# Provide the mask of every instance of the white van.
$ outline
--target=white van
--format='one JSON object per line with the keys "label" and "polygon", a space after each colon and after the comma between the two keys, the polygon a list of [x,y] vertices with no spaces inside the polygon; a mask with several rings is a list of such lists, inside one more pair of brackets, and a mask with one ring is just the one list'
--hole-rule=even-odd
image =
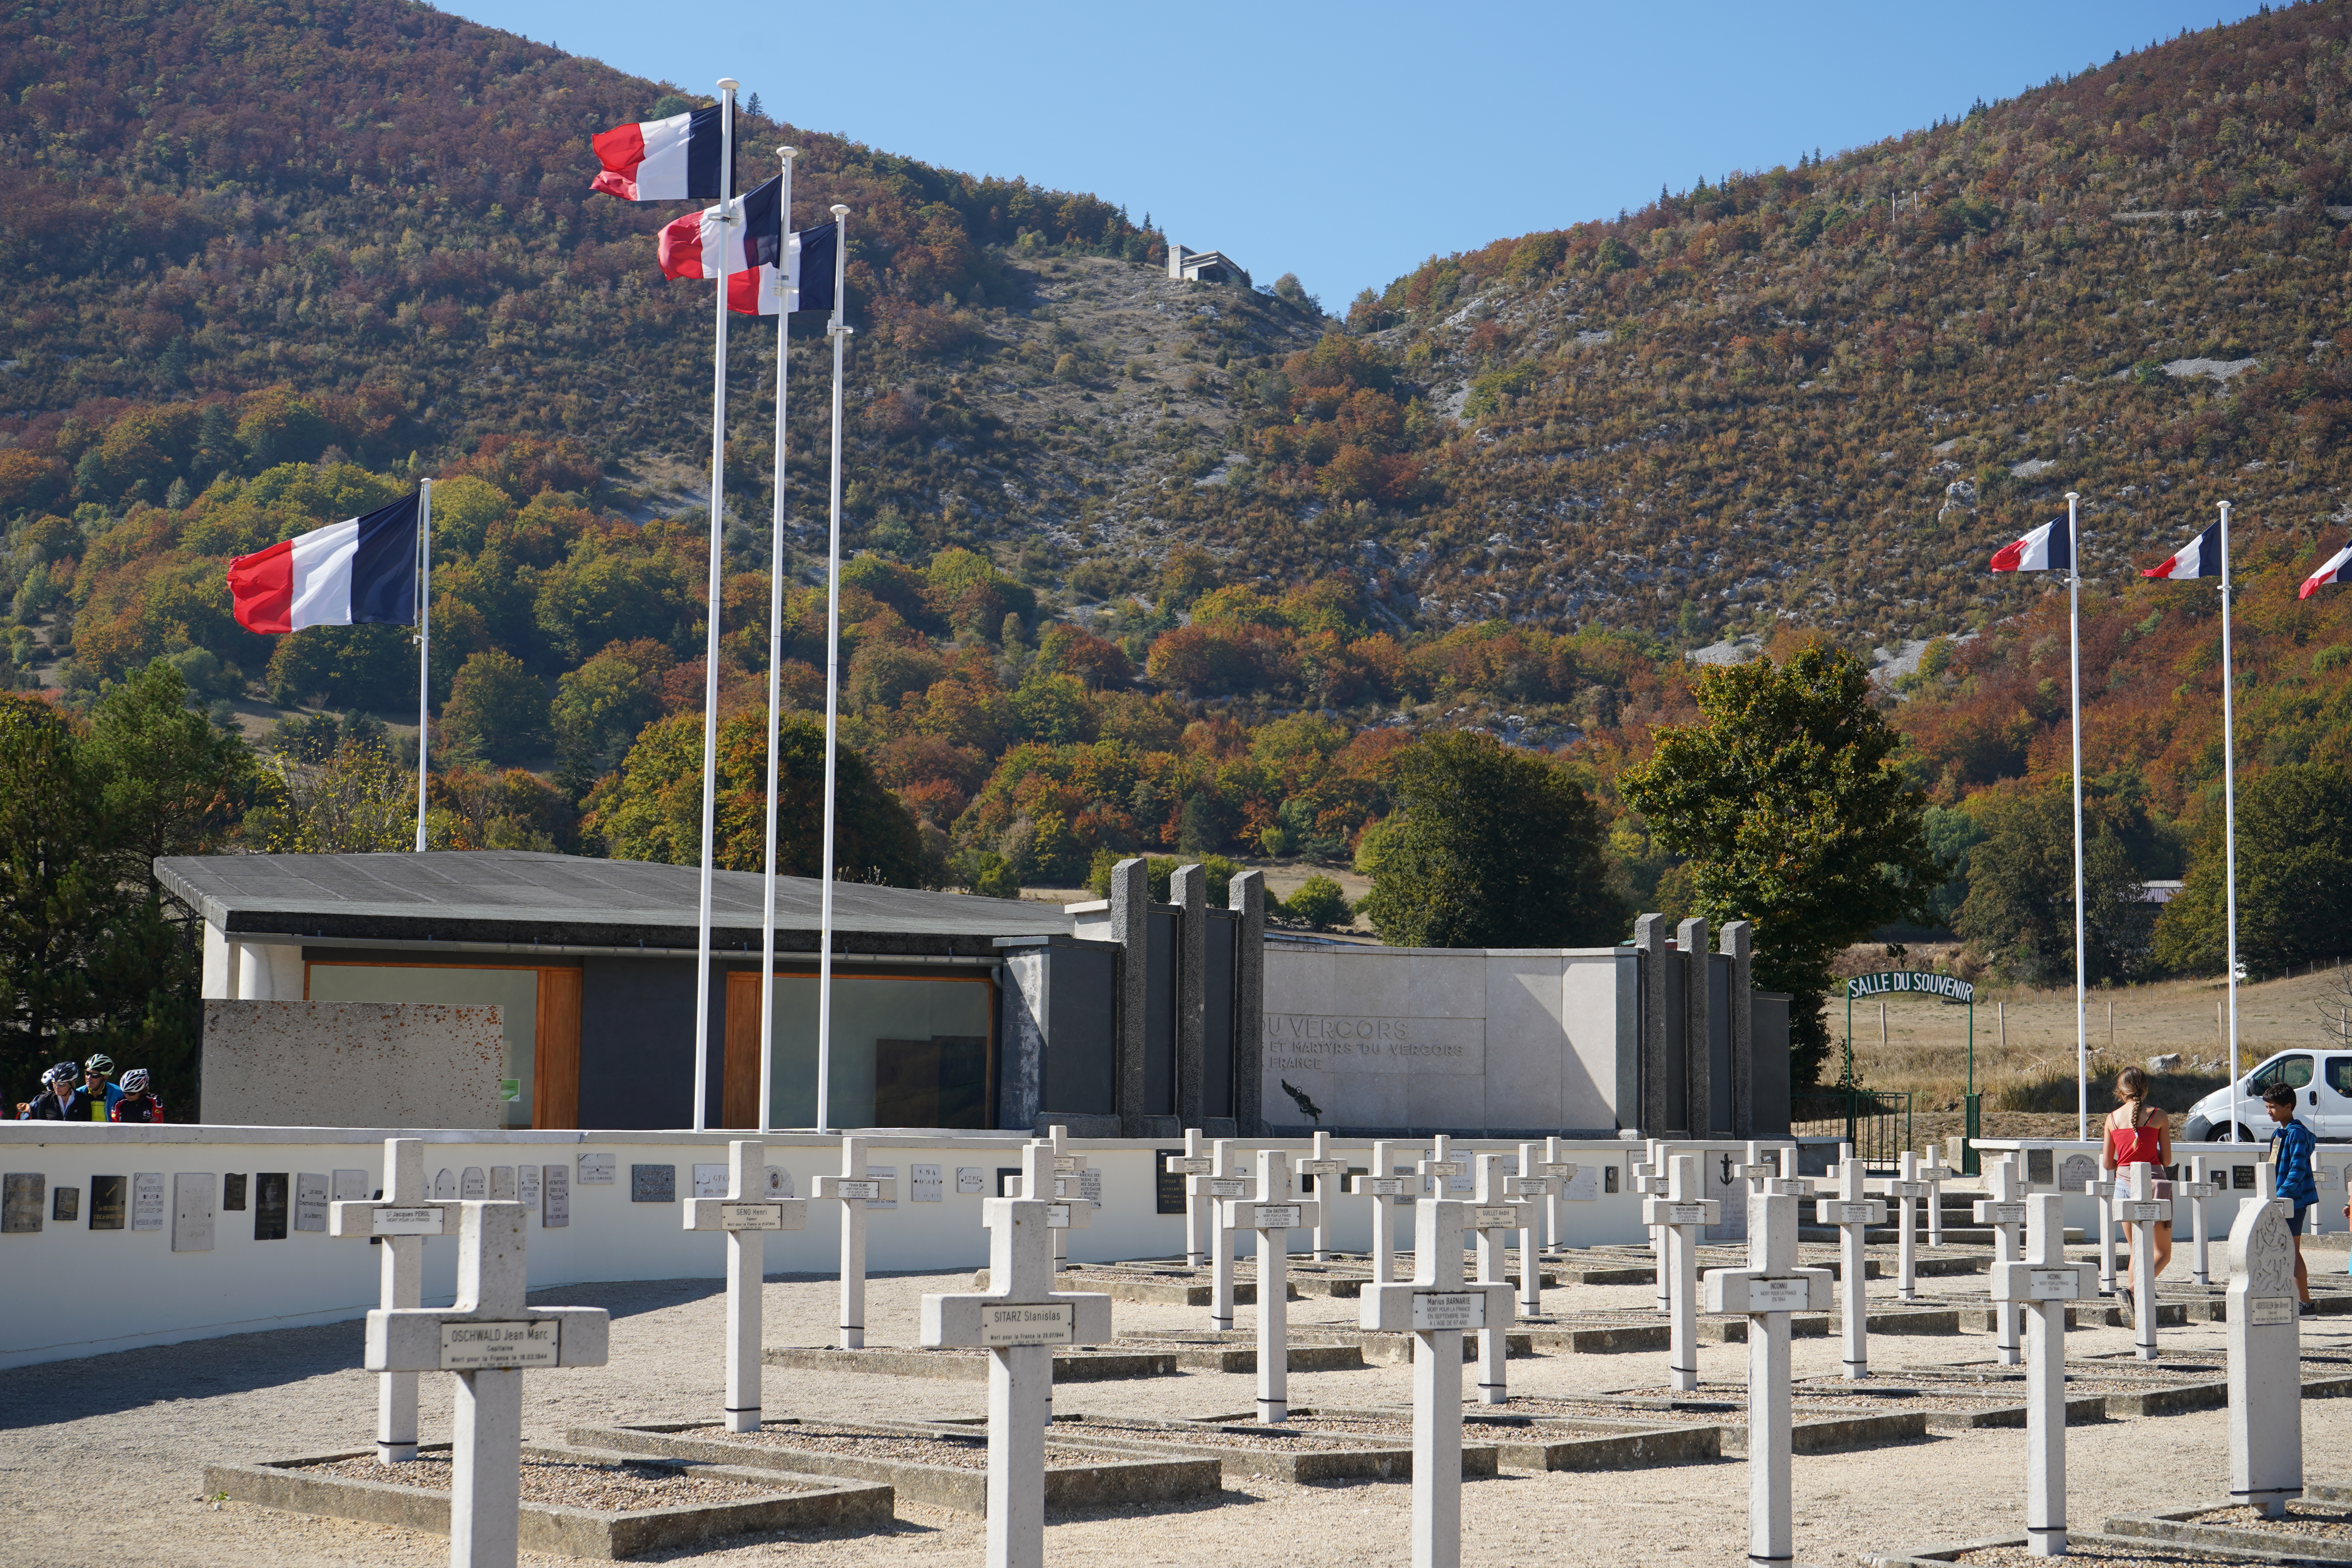
{"label": "white van", "polygon": [[[2241,1079],[2237,1087],[2237,1123],[2245,1141],[2267,1141],[2273,1128],[2262,1098],[2271,1086],[2281,1082],[2299,1091],[2295,1116],[2321,1140],[2352,1140],[2352,1051],[2297,1049],[2274,1054]],[[2226,1141],[2231,1137],[2231,1090],[2225,1086],[2192,1105],[2178,1135],[2183,1142]]]}

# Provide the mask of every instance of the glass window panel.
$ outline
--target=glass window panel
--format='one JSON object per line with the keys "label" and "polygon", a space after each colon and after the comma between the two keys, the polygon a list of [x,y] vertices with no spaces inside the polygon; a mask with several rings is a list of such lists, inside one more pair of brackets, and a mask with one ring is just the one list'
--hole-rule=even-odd
{"label": "glass window panel", "polygon": [[332,963],[313,962],[309,968],[309,997],[314,1001],[500,1005],[506,1056],[505,1078],[518,1081],[519,1094],[505,1105],[502,1127],[525,1129],[531,1125],[538,984],[538,970]]}
{"label": "glass window panel", "polygon": [[[983,1128],[989,1124],[987,1068],[994,986],[988,980],[835,975],[833,982],[831,1088],[828,1119],[834,1127],[883,1126]],[[808,1127],[815,1125],[817,981],[814,976],[786,975],[772,981],[776,1037],[772,1087],[772,1126]]]}

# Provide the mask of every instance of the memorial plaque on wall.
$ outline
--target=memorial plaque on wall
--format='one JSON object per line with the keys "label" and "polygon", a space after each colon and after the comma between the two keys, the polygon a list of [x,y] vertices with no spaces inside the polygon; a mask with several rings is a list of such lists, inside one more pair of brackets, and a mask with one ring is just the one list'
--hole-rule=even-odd
{"label": "memorial plaque on wall", "polygon": [[987,1170],[982,1167],[967,1167],[958,1166],[956,1170],[956,1191],[961,1194],[976,1194],[985,1196]]}
{"label": "memorial plaque on wall", "polygon": [[1601,1194],[1601,1167],[1578,1162],[1578,1173],[1561,1184],[1560,1194],[1563,1199],[1572,1201],[1597,1201]]}
{"label": "memorial plaque on wall", "polygon": [[131,1230],[161,1232],[164,1227],[166,1201],[164,1175],[161,1173],[134,1173],[131,1184]]}
{"label": "memorial plaque on wall", "polygon": [[77,1223],[79,1218],[81,1190],[79,1186],[61,1185],[52,1189],[51,1220],[61,1223]]}
{"label": "memorial plaque on wall", "polygon": [[494,1165],[488,1169],[488,1196],[490,1201],[519,1202],[515,1167],[507,1165]]}
{"label": "memorial plaque on wall", "polygon": [[571,1170],[569,1164],[546,1164],[542,1173],[541,1224],[546,1228],[563,1228],[569,1225],[569,1194]]}
{"label": "memorial plaque on wall", "polygon": [[670,1203],[676,1200],[675,1166],[667,1164],[632,1164],[631,1196],[635,1203]]}
{"label": "memorial plaque on wall", "polygon": [[2048,1186],[2055,1185],[2055,1151],[2044,1148],[2026,1150],[2026,1175],[2029,1185]]}
{"label": "memorial plaque on wall", "polygon": [[214,1249],[215,1228],[215,1178],[212,1173],[175,1173],[173,1178],[173,1211],[171,1248],[174,1253],[207,1251]]}
{"label": "memorial plaque on wall", "polygon": [[463,1169],[459,1183],[459,1196],[462,1201],[482,1201],[488,1197],[486,1172],[483,1167],[468,1167]]}
{"label": "memorial plaque on wall", "polygon": [[284,1173],[257,1173],[253,1183],[253,1234],[256,1240],[285,1239],[289,1233],[289,1174]]}
{"label": "memorial plaque on wall", "polygon": [[331,1172],[331,1200],[339,1202],[369,1201],[373,1189],[369,1173],[363,1170],[341,1169]]}
{"label": "memorial plaque on wall", "polygon": [[943,1201],[943,1167],[937,1163],[912,1163],[909,1167],[909,1196],[911,1201],[919,1203],[939,1203]]}
{"label": "memorial plaque on wall", "polygon": [[38,1173],[7,1173],[0,1176],[0,1234],[38,1233],[43,1227],[43,1212],[47,1186],[45,1174]]}
{"label": "memorial plaque on wall", "polygon": [[583,1153],[577,1157],[577,1181],[579,1185],[607,1185],[615,1184],[616,1157],[610,1153]]}
{"label": "memorial plaque on wall", "polygon": [[[894,1165],[881,1165],[868,1164],[866,1168],[867,1177],[871,1179],[890,1179],[894,1184],[892,1190],[896,1191],[895,1181],[898,1169]],[[866,1206],[869,1211],[879,1210],[895,1210],[898,1205],[896,1197],[888,1199],[877,1199],[866,1201]]]}
{"label": "memorial plaque on wall", "polygon": [[125,1227],[127,1179],[120,1174],[98,1174],[91,1178],[90,1201],[89,1226],[92,1230],[120,1230]]}
{"label": "memorial plaque on wall", "polygon": [[692,1167],[693,1195],[698,1198],[721,1198],[726,1197],[730,1178],[730,1167],[723,1163],[695,1163]]}
{"label": "memorial plaque on wall", "polygon": [[242,1212],[247,1208],[248,1176],[242,1172],[224,1175],[222,1206],[225,1211]]}
{"label": "memorial plaque on wall", "polygon": [[1181,1148],[1158,1148],[1152,1152],[1155,1177],[1155,1212],[1160,1215],[1182,1214],[1186,1206],[1185,1184],[1188,1179],[1187,1174],[1167,1169],[1169,1160],[1184,1158],[1185,1151]]}
{"label": "memorial plaque on wall", "polygon": [[526,1221],[539,1212],[541,1200],[541,1172],[538,1165],[527,1164],[516,1167],[517,1187],[516,1199],[525,1208]]}
{"label": "memorial plaque on wall", "polygon": [[778,1165],[769,1165],[764,1168],[767,1194],[769,1200],[789,1199],[794,1196],[793,1179],[789,1170]]}
{"label": "memorial plaque on wall", "polygon": [[323,1173],[301,1173],[296,1176],[292,1229],[296,1231],[323,1233],[327,1230],[329,1194],[328,1177]]}

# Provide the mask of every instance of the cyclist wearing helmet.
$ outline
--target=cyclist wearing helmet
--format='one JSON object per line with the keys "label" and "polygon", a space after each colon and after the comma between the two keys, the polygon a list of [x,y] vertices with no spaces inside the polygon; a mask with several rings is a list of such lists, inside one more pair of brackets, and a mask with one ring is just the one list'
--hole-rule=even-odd
{"label": "cyclist wearing helmet", "polygon": [[47,1069],[42,1077],[43,1091],[31,1101],[19,1104],[18,1120],[68,1120],[72,1103],[78,1097],[73,1086],[77,1069],[72,1062],[61,1062]]}
{"label": "cyclist wearing helmet", "polygon": [[83,1065],[84,1082],[69,1110],[68,1120],[103,1122],[109,1121],[112,1108],[121,1098],[123,1090],[109,1079],[115,1068],[110,1057],[100,1053],[92,1055]]}
{"label": "cyclist wearing helmet", "polygon": [[122,1123],[162,1123],[166,1120],[159,1098],[149,1091],[150,1075],[146,1068],[134,1068],[125,1072],[121,1082],[121,1094],[110,1113],[112,1121]]}

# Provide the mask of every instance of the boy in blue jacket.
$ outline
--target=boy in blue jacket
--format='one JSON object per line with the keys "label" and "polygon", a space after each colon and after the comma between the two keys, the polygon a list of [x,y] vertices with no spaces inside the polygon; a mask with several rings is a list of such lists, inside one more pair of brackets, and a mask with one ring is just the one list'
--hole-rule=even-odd
{"label": "boy in blue jacket", "polygon": [[2294,1276],[2303,1316],[2315,1314],[2301,1240],[2306,1215],[2317,1201],[2313,1163],[2315,1147],[2315,1134],[2294,1118],[2296,1090],[2283,1083],[2273,1083],[2264,1093],[2265,1109],[2277,1127],[2271,1138],[2275,1162],[2276,1194],[2293,1205],[2291,1228],[2295,1248]]}

